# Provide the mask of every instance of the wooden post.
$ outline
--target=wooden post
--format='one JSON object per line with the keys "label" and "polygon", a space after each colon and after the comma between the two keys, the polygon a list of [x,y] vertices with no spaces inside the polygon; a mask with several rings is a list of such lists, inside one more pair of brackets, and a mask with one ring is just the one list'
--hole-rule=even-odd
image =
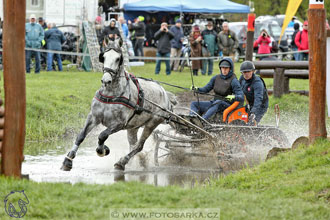
{"label": "wooden post", "polygon": [[24,157],[23,152],[25,137],[25,97],[25,53],[24,49],[25,45],[25,22],[26,0],[4,0],[4,17],[3,40],[3,53],[4,75],[5,99],[5,114],[4,137],[2,149],[1,173],[7,176],[21,177],[21,164]]}
{"label": "wooden post", "polygon": [[308,15],[309,24],[308,25],[309,53],[309,81],[310,79],[309,86],[310,95],[309,98],[309,139],[312,144],[318,137],[326,138],[327,134],[325,120],[326,112],[325,114],[326,105],[325,107],[326,95],[326,27],[325,23],[326,15],[324,7],[324,0],[310,0]]}
{"label": "wooden post", "polygon": [[327,75],[326,80],[327,78],[326,88],[327,92],[326,93],[327,99],[328,113],[328,117],[330,117],[330,30],[327,30],[327,56],[326,60],[327,58],[326,64],[327,62]]}
{"label": "wooden post", "polygon": [[287,77],[285,76],[285,72],[284,70],[284,74],[283,89],[283,93],[285,94],[289,94],[290,91],[289,86],[289,79],[290,81],[289,77]]}
{"label": "wooden post", "polygon": [[254,36],[255,26],[254,24],[255,20],[255,16],[257,16],[253,13],[250,13],[248,16],[248,21],[247,38],[246,45],[245,60],[247,60],[252,61],[253,55],[253,48]]}
{"label": "wooden post", "polygon": [[274,97],[279,98],[283,95],[284,91],[284,83],[285,79],[284,74],[285,69],[283,68],[276,68],[275,71],[273,82],[273,91]]}

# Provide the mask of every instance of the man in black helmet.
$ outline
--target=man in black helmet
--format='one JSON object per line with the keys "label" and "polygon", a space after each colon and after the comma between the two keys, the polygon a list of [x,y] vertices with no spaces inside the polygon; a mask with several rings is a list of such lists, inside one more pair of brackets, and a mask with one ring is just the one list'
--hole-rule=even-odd
{"label": "man in black helmet", "polygon": [[200,93],[207,93],[213,90],[215,94],[214,100],[209,101],[191,102],[191,115],[195,114],[194,112],[204,115],[202,117],[207,120],[217,112],[219,111],[222,112],[236,101],[243,103],[244,101],[244,95],[241,87],[234,73],[234,66],[233,61],[229,58],[225,58],[220,61],[219,66],[221,74],[219,74],[211,78],[207,85],[202,88],[196,88],[192,86],[192,90],[193,89]]}
{"label": "man in black helmet", "polygon": [[249,122],[255,121],[259,123],[263,116],[267,111],[268,107],[268,96],[266,87],[263,79],[258,76],[254,75],[255,68],[254,64],[250,61],[244,61],[240,67],[240,71],[242,75],[239,80],[245,96],[250,107]]}

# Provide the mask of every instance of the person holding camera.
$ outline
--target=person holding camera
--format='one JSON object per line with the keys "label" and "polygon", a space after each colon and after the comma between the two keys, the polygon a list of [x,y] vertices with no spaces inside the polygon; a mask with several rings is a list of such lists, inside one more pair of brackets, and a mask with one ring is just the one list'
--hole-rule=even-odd
{"label": "person holding camera", "polygon": [[[191,57],[202,57],[202,41],[203,39],[201,34],[200,29],[198,25],[194,25],[192,29],[192,31],[189,36],[189,40],[191,48]],[[192,60],[192,67],[193,75],[196,76],[198,75],[198,70],[202,68],[202,60]]]}
{"label": "person holding camera", "polygon": [[[216,31],[213,28],[213,21],[208,21],[206,28],[202,33],[202,36],[206,45],[207,45],[207,49],[209,52],[211,57],[216,56],[217,56],[218,52],[217,39],[217,35]],[[206,75],[206,71],[208,75],[212,75],[213,71],[213,59],[207,59],[203,61],[202,75]],[[208,73],[207,71],[207,67],[208,69]]]}
{"label": "person holding camera", "polygon": [[[157,46],[157,50],[156,57],[161,58],[161,57],[170,58],[171,47],[171,43],[170,41],[174,38],[174,34],[170,31],[168,29],[168,24],[165,22],[164,21],[161,25],[161,26],[160,30],[157,31],[154,36],[155,40],[158,41]],[[166,69],[166,74],[169,75],[171,74],[170,60],[168,58],[166,61],[165,59]],[[159,74],[161,67],[161,60],[157,58],[156,63],[155,74]]]}
{"label": "person holding camera", "polygon": [[229,23],[227,22],[223,22],[222,25],[223,30],[218,34],[218,47],[220,51],[222,51],[223,56],[230,56],[233,61],[235,57],[235,53],[239,45],[239,42],[236,36],[235,32],[231,31],[229,28]]}
{"label": "person holding camera", "polygon": [[[271,49],[269,45],[271,42],[271,38],[268,33],[264,28],[260,33],[260,35],[256,41],[254,43],[254,48],[258,47],[259,46],[258,50],[258,54],[269,54],[271,53]],[[261,59],[267,58],[265,57],[261,57]]]}

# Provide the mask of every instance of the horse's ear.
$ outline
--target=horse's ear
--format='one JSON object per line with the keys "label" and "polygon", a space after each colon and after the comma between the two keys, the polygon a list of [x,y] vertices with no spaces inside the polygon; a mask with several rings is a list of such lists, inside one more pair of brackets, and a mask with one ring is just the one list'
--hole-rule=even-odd
{"label": "horse's ear", "polygon": [[119,44],[121,48],[123,44],[123,41],[121,37],[119,39]]}
{"label": "horse's ear", "polygon": [[99,61],[100,63],[104,63],[104,53],[103,52],[99,54]]}
{"label": "horse's ear", "polygon": [[121,37],[119,37],[115,39],[115,41],[121,48],[123,44],[123,41]]}
{"label": "horse's ear", "polygon": [[108,36],[105,36],[104,39],[105,46],[107,46],[108,45],[110,40]]}

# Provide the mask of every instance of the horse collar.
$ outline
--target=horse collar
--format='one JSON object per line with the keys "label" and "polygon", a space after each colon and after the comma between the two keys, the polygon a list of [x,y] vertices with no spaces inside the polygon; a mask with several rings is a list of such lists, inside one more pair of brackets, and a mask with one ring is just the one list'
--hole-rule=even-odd
{"label": "horse collar", "polygon": [[138,92],[138,98],[136,104],[135,104],[128,98],[124,96],[107,96],[103,95],[100,91],[95,95],[95,99],[103,103],[108,104],[119,104],[123,105],[127,107],[135,110],[135,113],[139,114],[143,111],[144,97],[144,93],[142,89],[141,90],[140,85],[138,81],[135,76],[131,74],[127,75],[126,70],[125,72],[125,76],[127,80],[131,79],[137,88]]}

